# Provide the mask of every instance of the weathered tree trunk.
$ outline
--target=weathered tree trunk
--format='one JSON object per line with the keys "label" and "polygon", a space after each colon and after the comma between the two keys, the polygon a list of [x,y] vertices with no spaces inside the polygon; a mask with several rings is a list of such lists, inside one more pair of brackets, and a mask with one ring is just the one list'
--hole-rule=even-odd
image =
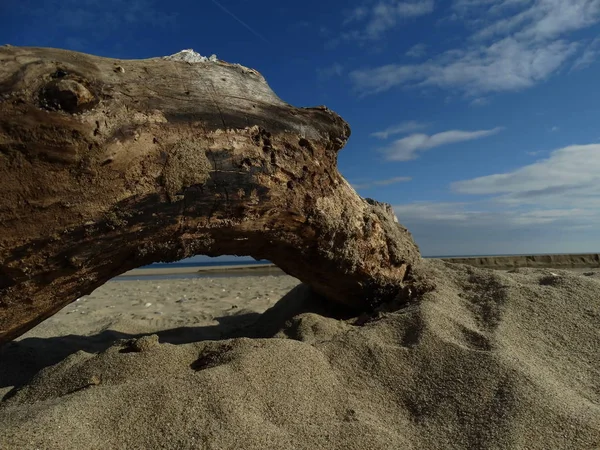
{"label": "weathered tree trunk", "polygon": [[298,109],[280,100],[257,71],[219,61],[191,63],[158,58],[143,60],[115,60],[62,50],[0,46],[0,344],[14,338],[120,273],[158,261],[173,261],[199,254],[209,255],[236,254],[271,260],[286,272],[307,283],[326,298],[355,307],[367,307],[374,302],[389,300],[400,292],[411,267],[421,257],[408,231],[398,224],[390,207],[360,198],[336,170],[337,153],[349,138],[350,128],[338,115],[324,107]]}

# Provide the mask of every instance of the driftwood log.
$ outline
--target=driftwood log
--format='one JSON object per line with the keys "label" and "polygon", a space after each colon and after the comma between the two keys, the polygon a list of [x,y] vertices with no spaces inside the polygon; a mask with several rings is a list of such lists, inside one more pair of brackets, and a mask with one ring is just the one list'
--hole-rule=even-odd
{"label": "driftwood log", "polygon": [[114,60],[63,50],[4,46],[0,48],[0,344],[13,339],[113,277],[131,269],[159,261],[168,262],[200,254],[212,256],[231,254],[270,260],[330,300],[363,309],[406,292],[412,266],[421,258],[409,232],[398,224],[390,206],[359,197],[336,169],[337,154],[351,134],[348,125],[327,107],[295,108],[278,98],[257,71],[221,61],[189,62],[159,58],[140,60]]}

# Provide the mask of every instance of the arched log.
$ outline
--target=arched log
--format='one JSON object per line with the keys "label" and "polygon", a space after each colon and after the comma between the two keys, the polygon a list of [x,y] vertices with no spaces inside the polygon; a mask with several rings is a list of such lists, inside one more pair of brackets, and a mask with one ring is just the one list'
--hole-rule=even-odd
{"label": "arched log", "polygon": [[338,115],[325,107],[296,108],[277,98],[258,71],[220,61],[189,62],[157,58],[142,60],[116,60],[63,50],[0,46],[0,344],[11,340],[118,274],[156,261],[173,261],[199,254],[213,256],[225,254],[247,255],[270,260],[330,300],[360,308],[394,298],[403,288],[412,265],[421,258],[409,232],[399,224],[389,206],[360,198],[337,171],[337,154],[350,135],[350,128]]}

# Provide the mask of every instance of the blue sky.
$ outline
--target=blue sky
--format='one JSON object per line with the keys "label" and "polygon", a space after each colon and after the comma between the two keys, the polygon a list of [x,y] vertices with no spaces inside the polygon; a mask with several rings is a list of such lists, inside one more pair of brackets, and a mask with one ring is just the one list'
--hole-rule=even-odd
{"label": "blue sky", "polygon": [[573,252],[600,252],[600,114],[600,63],[600,0],[366,0],[285,2],[270,0],[155,1],[151,0],[2,0],[0,7],[0,44],[58,47],[118,58],[145,58],[172,54],[186,48],[258,69],[281,99],[298,106],[327,105],[345,118],[352,128],[352,137],[340,154],[339,169],[361,195],[392,203],[400,221],[411,230],[424,255],[456,255]]}

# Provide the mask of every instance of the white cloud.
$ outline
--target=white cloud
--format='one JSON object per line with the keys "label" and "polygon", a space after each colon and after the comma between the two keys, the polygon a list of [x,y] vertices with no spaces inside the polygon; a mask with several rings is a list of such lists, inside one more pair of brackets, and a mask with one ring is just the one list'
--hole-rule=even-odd
{"label": "white cloud", "polygon": [[600,213],[590,208],[548,208],[536,207],[525,209],[507,207],[494,209],[494,205],[486,202],[419,202],[395,205],[394,210],[400,222],[410,230],[423,255],[430,256],[459,255],[529,254],[534,253],[591,252],[600,250],[600,236],[595,225],[600,218]]}
{"label": "white cloud", "polygon": [[394,206],[394,210],[398,217],[403,217],[410,222],[416,219],[423,221],[462,225],[467,224],[471,227],[478,227],[485,228],[500,223],[503,227],[518,228],[524,226],[553,223],[557,223],[565,220],[570,221],[573,217],[584,218],[590,218],[598,215],[596,212],[578,208],[556,209],[539,209],[523,210],[515,209],[491,210],[482,204],[466,202],[416,202],[412,203]]}
{"label": "white cloud", "polygon": [[391,178],[382,180],[377,180],[369,182],[356,184],[354,183],[351,185],[356,189],[368,189],[377,186],[387,186],[398,183],[408,182],[412,180],[412,177],[404,176],[399,176]]}
{"label": "white cloud", "polygon": [[554,223],[564,219],[570,219],[574,217],[581,219],[582,218],[589,218],[597,216],[597,212],[578,208],[574,208],[570,209],[555,209],[535,210],[524,212],[514,216],[512,220],[515,225],[530,225]]}
{"label": "white cloud", "polygon": [[394,184],[401,182],[407,182],[412,180],[412,177],[400,176],[396,177],[395,177],[388,179],[376,181],[372,182],[376,185],[383,186]]}
{"label": "white cloud", "polygon": [[600,220],[600,144],[568,146],[551,152],[548,157],[508,172],[494,174],[457,182],[450,186],[459,194],[483,196],[472,201],[454,202],[417,202],[393,206],[399,221],[412,232],[423,253],[428,255],[546,253],[559,252],[600,252],[600,230],[597,225]]}
{"label": "white cloud", "polygon": [[596,183],[600,192],[600,144],[591,144],[587,145],[575,145],[559,149],[552,152],[549,158],[541,160],[508,173],[489,175],[455,183],[452,187],[460,193],[478,194],[520,193],[543,190],[570,185],[587,185],[591,183]]}
{"label": "white cloud", "polygon": [[360,21],[368,15],[369,11],[368,7],[363,6],[359,6],[346,13],[345,16],[346,16],[343,22],[343,25],[347,25],[354,22]]}
{"label": "white cloud", "polygon": [[583,42],[572,33],[600,22],[600,0],[455,0],[454,5],[456,19],[466,22],[468,29],[475,29],[465,47],[449,50],[421,64],[392,64],[357,70],[350,73],[350,77],[357,91],[361,94],[380,93],[396,86],[419,87],[433,86],[444,89],[455,89],[472,96],[507,91],[514,91],[530,87],[550,77],[576,57],[574,68],[586,68],[600,53],[600,42],[590,45],[579,55]]}
{"label": "white cloud", "polygon": [[553,127],[549,130],[552,132],[556,132],[559,131],[560,128],[557,126],[551,126]]}
{"label": "white cloud", "polygon": [[391,136],[398,134],[402,134],[426,128],[429,125],[427,124],[415,121],[407,121],[399,124],[395,125],[389,127],[384,130],[372,133],[371,132],[371,136],[381,139],[386,139]]}
{"label": "white cloud", "polygon": [[389,146],[381,150],[386,156],[387,160],[402,161],[406,161],[415,159],[419,156],[418,152],[444,145],[483,138],[497,133],[503,129],[502,127],[498,127],[488,130],[469,131],[453,130],[443,132],[432,135],[420,134],[414,134],[395,141]]}
{"label": "white cloud", "polygon": [[394,0],[380,1],[373,5],[365,5],[355,8],[346,14],[343,24],[347,25],[351,24],[362,23],[361,29],[356,29],[343,35],[344,39],[367,40],[374,40],[378,39],[387,31],[393,28],[400,22],[404,20],[417,17],[431,13],[434,9],[434,0],[410,0],[406,1]]}
{"label": "white cloud", "polygon": [[484,106],[489,104],[490,102],[490,100],[488,98],[484,97],[476,97],[478,98],[474,98],[470,103],[471,106]]}
{"label": "white cloud", "polygon": [[484,7],[498,3],[498,0],[455,0],[452,5],[453,9],[457,10],[462,14],[468,13],[471,9]]}
{"label": "white cloud", "polygon": [[588,45],[580,56],[574,61],[572,66],[571,71],[581,70],[586,68],[593,64],[597,60],[600,55],[600,37],[597,37]]}
{"label": "white cloud", "polygon": [[593,211],[595,215],[600,213],[600,144],[591,144],[587,145],[573,145],[553,151],[548,158],[540,160],[510,172],[489,175],[453,183],[451,187],[457,193],[492,196],[492,200],[497,204],[516,206],[530,206],[566,209],[575,209],[583,211]]}
{"label": "white cloud", "polygon": [[551,39],[568,32],[585,28],[594,24],[600,20],[600,2],[596,0],[538,0],[533,2],[522,1],[517,3],[526,7],[513,15],[499,20],[483,28],[474,35],[475,38],[488,38],[498,34],[503,35],[507,33],[516,32],[516,38],[543,40]]}
{"label": "white cloud", "polygon": [[421,58],[426,55],[427,49],[427,45],[422,43],[420,43],[411,47],[405,54],[407,56],[413,58]]}
{"label": "white cloud", "polygon": [[558,40],[545,45],[527,45],[510,37],[486,46],[480,46],[466,50],[452,50],[444,53],[434,60],[422,64],[412,65],[391,64],[373,69],[352,70],[350,77],[356,89],[362,94],[370,94],[386,91],[395,86],[404,85],[421,87],[432,86],[443,88],[456,88],[472,96],[501,91],[513,91],[529,87],[545,79],[562,66],[565,61],[575,53],[578,44]]}
{"label": "white cloud", "polygon": [[408,204],[394,206],[394,211],[399,218],[404,218],[405,220],[418,217],[421,220],[427,221],[454,222],[464,222],[469,220],[471,213],[465,210],[466,203],[440,202],[416,202]]}

